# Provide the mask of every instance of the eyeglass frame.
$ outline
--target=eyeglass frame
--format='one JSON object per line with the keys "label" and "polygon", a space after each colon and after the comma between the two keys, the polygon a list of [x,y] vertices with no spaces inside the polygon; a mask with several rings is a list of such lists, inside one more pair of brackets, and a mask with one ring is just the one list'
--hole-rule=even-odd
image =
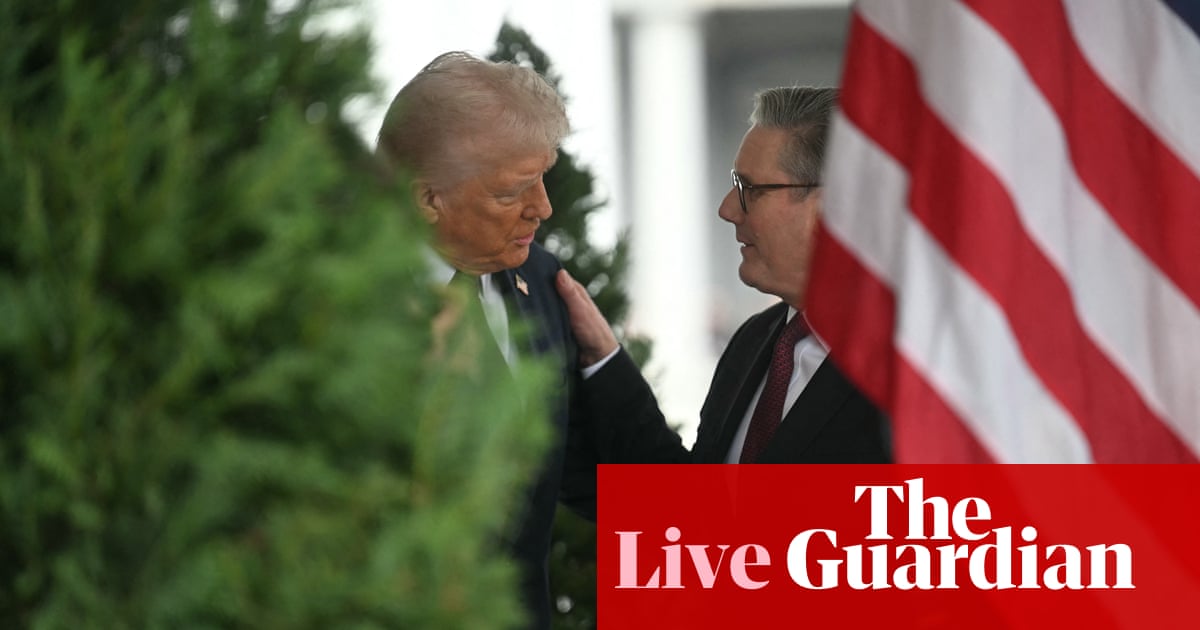
{"label": "eyeglass frame", "polygon": [[769,190],[789,188],[804,188],[808,189],[820,187],[821,183],[797,184],[751,184],[743,182],[740,175],[736,171],[736,169],[731,169],[730,174],[731,175],[732,187],[738,191],[738,196],[741,207],[744,213],[748,214],[748,209],[745,198],[745,190]]}

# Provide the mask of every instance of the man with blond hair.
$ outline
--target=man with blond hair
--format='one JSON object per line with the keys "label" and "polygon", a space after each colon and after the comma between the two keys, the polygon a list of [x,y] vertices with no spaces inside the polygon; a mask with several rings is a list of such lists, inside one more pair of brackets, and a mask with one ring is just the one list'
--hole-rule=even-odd
{"label": "man with blond hair", "polygon": [[[559,261],[534,242],[536,230],[552,213],[542,176],[556,161],[559,144],[569,130],[563,102],[554,89],[533,70],[512,64],[485,61],[463,52],[449,52],[434,59],[398,92],[387,113],[378,138],[377,153],[389,164],[411,175],[411,191],[419,213],[432,227],[430,264],[440,281],[448,283],[455,277],[476,287],[500,353],[510,362],[514,356],[553,357],[561,373],[550,403],[553,443],[536,479],[513,515],[517,523],[509,545],[521,571],[521,595],[532,618],[530,628],[550,628],[547,564],[554,510],[559,499],[583,515],[595,517],[595,461],[589,450],[578,445],[583,431],[570,428],[572,392],[581,376],[565,308],[555,290],[555,275],[561,268]],[[510,317],[525,322],[531,339],[516,342],[509,336]]]}

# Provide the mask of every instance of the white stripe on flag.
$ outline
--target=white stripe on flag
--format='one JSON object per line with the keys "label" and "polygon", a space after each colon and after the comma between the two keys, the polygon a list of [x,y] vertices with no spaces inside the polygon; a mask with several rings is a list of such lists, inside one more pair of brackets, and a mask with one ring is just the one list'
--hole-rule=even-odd
{"label": "white stripe on flag", "polygon": [[[999,306],[953,263],[919,223],[904,209],[908,192],[908,178],[904,170],[841,115],[836,116],[829,158],[825,228],[856,251],[865,265],[896,293],[898,325],[896,344],[900,352],[920,371],[1000,462],[1091,462],[1087,440],[1071,417],[1047,391],[1025,363]],[[871,185],[862,185],[861,172],[871,172]]]}
{"label": "white stripe on flag", "polygon": [[[1146,403],[1196,451],[1200,451],[1200,387],[1196,387],[1195,362],[1200,353],[1200,314],[1169,280],[1134,246],[1082,185],[1072,167],[1060,123],[1007,44],[991,27],[959,3],[931,3],[915,7],[895,2],[863,2],[858,13],[898,47],[906,51],[920,69],[923,96],[955,134],[1001,179],[1015,203],[1026,231],[1069,283],[1080,321],[1091,338],[1141,394]],[[979,84],[960,78],[965,66],[989,82],[988,99],[979,98]]]}
{"label": "white stripe on flag", "polygon": [[1082,52],[1109,87],[1196,173],[1200,176],[1200,134],[1196,133],[1195,120],[1200,114],[1200,42],[1190,28],[1179,20],[1178,16],[1161,2],[1153,0],[1066,0],[1065,6],[1074,36]]}

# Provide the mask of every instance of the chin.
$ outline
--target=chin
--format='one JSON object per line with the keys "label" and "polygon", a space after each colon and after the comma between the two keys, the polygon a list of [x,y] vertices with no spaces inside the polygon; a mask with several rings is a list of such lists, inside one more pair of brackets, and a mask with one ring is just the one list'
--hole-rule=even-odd
{"label": "chin", "polygon": [[739,278],[744,285],[753,288],[758,288],[755,271],[752,265],[746,261],[743,260],[738,269]]}
{"label": "chin", "polygon": [[530,253],[529,246],[520,248],[520,250],[511,254],[504,259],[504,269],[512,269],[518,267],[526,262]]}

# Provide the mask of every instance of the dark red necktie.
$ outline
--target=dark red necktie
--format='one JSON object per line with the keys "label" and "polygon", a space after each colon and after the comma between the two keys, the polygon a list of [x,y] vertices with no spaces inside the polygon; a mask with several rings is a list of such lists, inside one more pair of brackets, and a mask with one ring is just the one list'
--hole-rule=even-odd
{"label": "dark red necktie", "polygon": [[809,333],[801,313],[797,313],[785,326],[775,344],[766,382],[751,419],[739,463],[753,463],[768,443],[781,422],[789,383],[794,369],[794,351],[796,343]]}

